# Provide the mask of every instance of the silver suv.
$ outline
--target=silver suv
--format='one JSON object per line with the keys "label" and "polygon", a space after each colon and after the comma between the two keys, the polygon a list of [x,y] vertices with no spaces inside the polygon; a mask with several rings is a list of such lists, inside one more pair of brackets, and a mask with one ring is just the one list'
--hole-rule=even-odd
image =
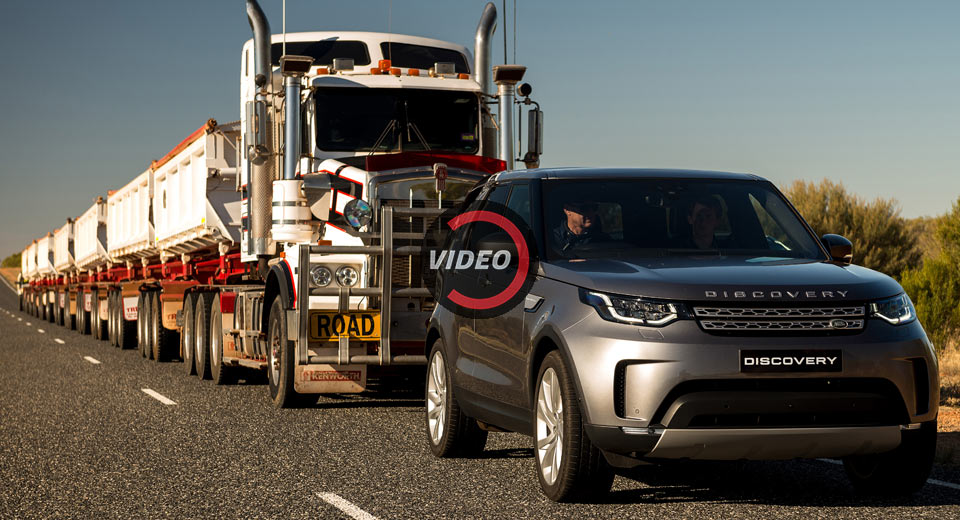
{"label": "silver suv", "polygon": [[[537,477],[545,494],[554,501],[589,498],[610,491],[614,468],[660,459],[759,460],[826,457],[842,459],[853,486],[861,492],[907,494],[922,487],[931,469],[935,448],[939,390],[937,358],[906,293],[891,277],[852,264],[852,243],[836,234],[818,237],[772,183],[753,175],[697,171],[656,170],[544,169],[500,173],[469,193],[466,208],[505,205],[530,229],[539,262],[521,302],[493,317],[438,305],[429,323],[425,421],[429,446],[437,457],[468,456],[482,451],[489,431],[516,431],[533,436]],[[456,229],[461,244],[484,244],[480,225]]]}

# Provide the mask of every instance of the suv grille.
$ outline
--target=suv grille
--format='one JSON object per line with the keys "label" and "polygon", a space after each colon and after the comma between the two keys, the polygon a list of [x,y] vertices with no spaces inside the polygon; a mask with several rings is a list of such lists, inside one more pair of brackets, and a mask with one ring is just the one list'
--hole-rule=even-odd
{"label": "suv grille", "polygon": [[861,305],[840,307],[739,307],[693,306],[694,315],[701,327],[708,332],[779,332],[786,331],[855,332],[863,329],[865,322],[865,307]]}

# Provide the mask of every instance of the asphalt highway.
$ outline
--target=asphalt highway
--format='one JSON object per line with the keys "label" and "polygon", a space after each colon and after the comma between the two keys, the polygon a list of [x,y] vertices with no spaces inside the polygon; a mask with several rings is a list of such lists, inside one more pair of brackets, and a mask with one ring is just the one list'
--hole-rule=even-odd
{"label": "asphalt highway", "polygon": [[436,460],[428,451],[422,424],[422,395],[414,391],[321,397],[312,408],[275,410],[260,377],[225,387],[184,375],[180,362],[158,363],[142,359],[137,351],[124,351],[17,311],[16,296],[0,285],[0,515],[4,518],[557,518],[877,518],[960,518],[960,470],[936,466],[932,482],[910,499],[865,498],[854,494],[840,466],[828,461],[689,463],[642,467],[617,475],[611,495],[599,504],[553,504],[544,498],[537,485],[530,439],[517,434],[492,434],[482,459]]}

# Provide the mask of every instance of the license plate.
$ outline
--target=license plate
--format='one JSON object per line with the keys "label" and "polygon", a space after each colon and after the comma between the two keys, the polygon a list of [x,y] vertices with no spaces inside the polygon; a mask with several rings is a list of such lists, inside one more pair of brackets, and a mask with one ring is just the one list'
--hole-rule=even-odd
{"label": "license plate", "polygon": [[837,349],[833,350],[808,349],[806,350],[740,350],[740,371],[749,373],[768,372],[842,372],[842,351]]}
{"label": "license plate", "polygon": [[311,312],[308,331],[309,341],[329,341],[338,339],[342,336],[347,336],[352,339],[365,340],[379,340],[381,331],[380,324],[380,312],[356,312],[342,313],[322,312]]}

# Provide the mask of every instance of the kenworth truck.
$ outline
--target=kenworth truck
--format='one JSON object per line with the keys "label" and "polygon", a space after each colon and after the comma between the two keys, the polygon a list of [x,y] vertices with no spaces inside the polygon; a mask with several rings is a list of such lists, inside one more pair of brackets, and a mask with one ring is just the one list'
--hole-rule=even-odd
{"label": "kenworth truck", "polygon": [[[474,56],[463,46],[422,37],[366,32],[316,32],[273,35],[256,0],[245,1],[253,37],[240,51],[240,121],[223,124],[211,119],[126,185],[108,193],[62,231],[63,240],[43,239],[26,249],[21,300],[27,310],[124,348],[138,347],[144,357],[156,360],[183,359],[185,371],[222,384],[233,380],[241,367],[266,370],[272,402],[284,408],[301,402],[304,395],[363,391],[369,378],[385,377],[425,362],[426,322],[435,303],[420,277],[419,248],[426,225],[488,175],[515,166],[514,113],[528,107],[526,166],[536,166],[542,151],[542,113],[521,80],[526,67],[511,65],[491,66],[491,48],[497,9],[488,2],[476,31]],[[54,249],[62,242],[63,252],[48,262],[41,244]]]}

